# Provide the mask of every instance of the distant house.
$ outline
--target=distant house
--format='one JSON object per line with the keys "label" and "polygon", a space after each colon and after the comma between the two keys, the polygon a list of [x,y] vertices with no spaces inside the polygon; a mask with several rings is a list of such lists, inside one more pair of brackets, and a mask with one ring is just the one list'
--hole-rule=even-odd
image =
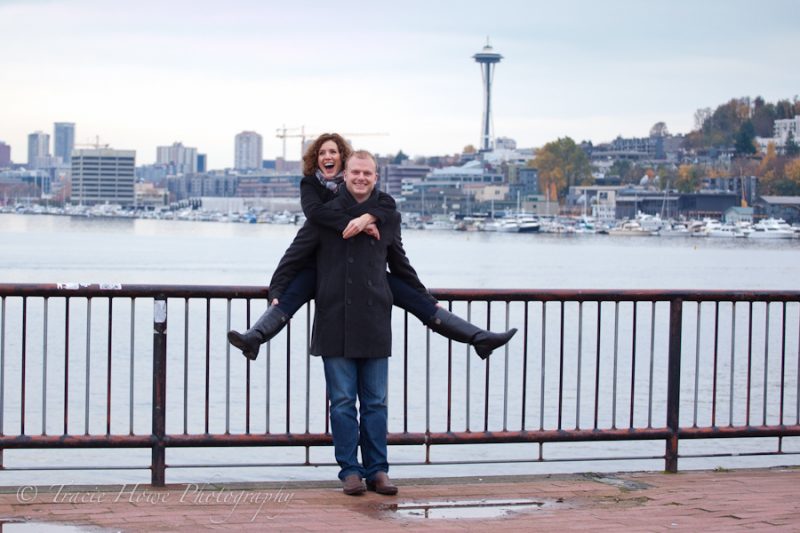
{"label": "distant house", "polygon": [[790,223],[800,223],[800,196],[760,196],[754,205],[759,214],[765,217],[781,218]]}
{"label": "distant house", "polygon": [[744,222],[751,223],[753,222],[754,208],[750,207],[738,207],[734,206],[727,209],[724,214],[724,220],[729,223],[737,223]]}

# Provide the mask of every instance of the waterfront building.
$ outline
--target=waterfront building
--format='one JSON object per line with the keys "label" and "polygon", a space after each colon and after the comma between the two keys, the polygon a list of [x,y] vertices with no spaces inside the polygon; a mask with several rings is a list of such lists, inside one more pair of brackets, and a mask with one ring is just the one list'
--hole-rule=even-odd
{"label": "waterfront building", "polygon": [[71,162],[71,156],[75,143],[75,124],[68,122],[56,122],[54,125],[54,155],[59,163],[68,164]]}
{"label": "waterfront building", "polygon": [[299,198],[300,192],[299,186],[302,176],[300,173],[294,175],[278,174],[264,174],[240,176],[238,181],[237,196],[245,198]]}
{"label": "waterfront building", "polygon": [[198,152],[196,162],[196,172],[203,173],[207,171],[207,154],[199,154]]}
{"label": "waterfront building", "polygon": [[679,214],[688,218],[696,218],[698,219],[706,217],[721,219],[726,210],[732,207],[741,205],[740,195],[734,193],[726,192],[707,191],[698,193],[685,193],[680,195],[678,201],[678,210]]}
{"label": "waterfront building", "polygon": [[135,150],[117,150],[106,148],[96,149],[81,149],[73,151],[72,164],[72,202],[82,205],[90,205],[107,203],[125,206],[135,206],[134,184]]}
{"label": "waterfront building", "polygon": [[157,147],[157,152],[156,165],[166,165],[170,166],[173,174],[188,174],[198,172],[197,165],[197,148],[187,147],[178,141],[169,146],[161,146]]}
{"label": "waterfront building", "polygon": [[253,131],[243,131],[235,136],[235,149],[234,168],[238,170],[257,170],[261,169],[263,157],[263,139],[261,135]]}
{"label": "waterfront building", "polygon": [[239,179],[238,175],[225,172],[202,173],[170,176],[166,178],[166,185],[172,201],[179,201],[203,197],[236,197]]}
{"label": "waterfront building", "polygon": [[28,135],[28,168],[33,169],[44,168],[50,165],[50,154],[49,149],[50,139],[50,135],[41,131],[37,131]]}
{"label": "waterfront building", "polygon": [[403,193],[403,184],[405,183],[409,186],[420,181],[431,172],[431,167],[424,165],[416,165],[404,163],[402,164],[385,164],[379,168],[379,180],[378,185],[381,190],[397,198],[401,197]]}
{"label": "waterfront building", "polygon": [[0,140],[0,169],[6,168],[11,166],[11,147],[6,143]]}
{"label": "waterfront building", "polygon": [[7,170],[0,171],[0,204],[22,200],[36,199],[51,194],[53,181],[50,169],[39,169],[33,170],[23,169]]}
{"label": "waterfront building", "polygon": [[780,218],[791,224],[800,223],[800,196],[775,196],[769,195],[767,196],[761,196],[754,202],[754,206],[758,214],[763,217]]}
{"label": "waterfront building", "polygon": [[477,210],[486,210],[487,206],[477,205],[475,198],[477,192],[488,186],[507,185],[503,175],[486,169],[482,161],[474,160],[460,166],[433,169],[425,176],[404,177],[401,183],[401,196],[398,200],[404,203],[403,210],[425,214],[438,213],[448,213],[469,214]]}
{"label": "waterfront building", "polygon": [[157,187],[152,183],[135,183],[134,187],[135,199],[135,205],[139,208],[148,208],[153,209],[159,207],[163,207],[169,204],[169,193],[166,188],[161,187]]}

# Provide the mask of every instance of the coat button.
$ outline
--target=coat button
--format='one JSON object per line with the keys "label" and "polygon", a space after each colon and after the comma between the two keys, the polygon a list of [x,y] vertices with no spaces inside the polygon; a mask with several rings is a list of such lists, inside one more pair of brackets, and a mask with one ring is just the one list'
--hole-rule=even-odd
{"label": "coat button", "polygon": [[353,302],[352,301],[349,297],[347,300],[347,304],[349,305]]}
{"label": "coat button", "polygon": [[347,279],[347,283],[350,284],[352,284],[353,283],[352,278],[348,277]]}
{"label": "coat button", "polygon": [[348,257],[347,259],[348,263],[352,263],[351,264],[354,262],[354,258],[352,257]]}
{"label": "coat button", "polygon": [[368,306],[373,306],[373,299],[371,298],[369,299],[368,300]]}
{"label": "coat button", "polygon": [[371,287],[373,284],[371,280],[368,280],[367,283],[367,285]]}

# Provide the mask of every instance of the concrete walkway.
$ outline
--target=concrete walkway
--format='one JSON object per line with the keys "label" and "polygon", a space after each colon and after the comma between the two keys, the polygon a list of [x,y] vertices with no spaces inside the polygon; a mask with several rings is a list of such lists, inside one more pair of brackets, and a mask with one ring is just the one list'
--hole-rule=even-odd
{"label": "concrete walkway", "polygon": [[60,488],[8,487],[0,490],[0,531],[12,532],[17,521],[88,526],[113,531],[283,530],[290,531],[357,531],[434,529],[441,531],[493,530],[524,531],[538,530],[649,531],[673,530],[692,531],[771,530],[800,531],[800,468],[757,469],[753,470],[684,472],[678,474],[632,473],[609,475],[563,475],[524,477],[397,480],[401,492],[396,498],[369,493],[359,497],[347,497],[333,483],[174,485],[161,489],[140,485],[94,487],[66,486]]}

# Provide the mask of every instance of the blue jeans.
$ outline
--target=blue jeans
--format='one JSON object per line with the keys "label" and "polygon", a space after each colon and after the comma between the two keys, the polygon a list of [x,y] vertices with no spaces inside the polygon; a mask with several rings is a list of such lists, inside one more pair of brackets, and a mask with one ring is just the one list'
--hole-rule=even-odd
{"label": "blue jeans", "polygon": [[[387,273],[387,281],[393,296],[393,304],[411,313],[419,319],[426,326],[437,310],[436,305],[419,292],[390,273]],[[316,288],[316,269],[312,267],[301,269],[290,282],[279,300],[278,308],[291,318],[299,308],[314,297]]]}
{"label": "blue jeans", "polygon": [[[370,481],[378,471],[388,472],[387,445],[387,402],[388,358],[352,359],[341,357],[323,357],[327,389],[330,402],[330,419],[336,460],[340,467],[339,478],[343,481],[349,474],[356,474]],[[357,450],[360,445],[363,467],[358,461]],[[356,410],[356,398],[359,402],[359,414]]]}

